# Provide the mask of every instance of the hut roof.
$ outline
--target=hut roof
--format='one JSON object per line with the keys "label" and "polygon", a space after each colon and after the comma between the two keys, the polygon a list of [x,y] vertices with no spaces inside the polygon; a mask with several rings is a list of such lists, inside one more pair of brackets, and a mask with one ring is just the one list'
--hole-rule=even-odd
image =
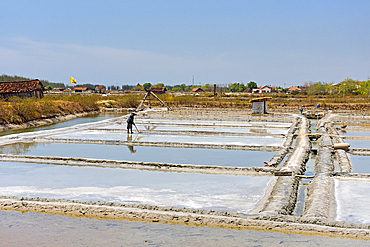
{"label": "hut roof", "polygon": [[86,87],[77,87],[73,89],[73,90],[77,91],[75,90],[85,91],[89,89]]}
{"label": "hut roof", "polygon": [[4,93],[21,92],[26,92],[33,91],[37,89],[41,89],[43,92],[45,89],[41,82],[37,79],[36,80],[22,81],[2,82],[0,82],[0,93]]}
{"label": "hut roof", "polygon": [[272,97],[258,97],[260,98],[255,98],[250,100],[250,102],[261,102],[266,101],[270,99],[272,99]]}
{"label": "hut roof", "polygon": [[166,87],[150,87],[150,91],[155,92],[163,92],[167,91]]}

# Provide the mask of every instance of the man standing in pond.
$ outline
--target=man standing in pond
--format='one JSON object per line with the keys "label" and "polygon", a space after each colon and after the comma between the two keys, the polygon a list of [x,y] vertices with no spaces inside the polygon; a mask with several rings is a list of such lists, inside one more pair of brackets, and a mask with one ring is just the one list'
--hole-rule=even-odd
{"label": "man standing in pond", "polygon": [[127,133],[129,134],[131,131],[131,135],[133,133],[132,129],[132,125],[134,125],[134,116],[137,114],[134,112],[132,112],[127,120]]}

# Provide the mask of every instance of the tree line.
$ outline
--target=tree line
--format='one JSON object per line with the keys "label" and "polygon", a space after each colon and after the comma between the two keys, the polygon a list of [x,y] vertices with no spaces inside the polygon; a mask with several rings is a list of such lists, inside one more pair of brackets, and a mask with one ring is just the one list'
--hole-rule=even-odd
{"label": "tree line", "polygon": [[[365,95],[370,95],[370,77],[365,81],[356,80],[348,78],[338,83],[314,82],[306,82],[299,88],[308,88],[308,90],[303,90],[297,93],[312,95],[346,94]],[[186,85],[185,83],[172,86],[170,85],[164,85],[164,83],[159,83],[153,84],[149,82],[143,84],[144,88],[148,89],[151,87],[166,87],[167,91],[180,92],[191,92],[193,88],[200,88],[206,92],[213,92],[214,88],[214,84],[208,83],[204,85]],[[246,84],[242,82],[238,82],[222,84],[217,84],[217,92],[252,92],[252,90],[258,88],[257,82],[251,81]],[[90,90],[94,90],[99,84],[91,84],[89,83],[73,85],[67,85],[63,83],[50,82],[47,80],[40,80],[46,89],[65,88],[86,87]],[[113,85],[107,86],[101,85],[108,90],[127,90],[136,91],[140,89],[135,85]],[[0,77],[0,82],[32,80],[34,79],[15,75],[12,76],[3,74]],[[288,92],[288,88],[277,87],[277,92]]]}

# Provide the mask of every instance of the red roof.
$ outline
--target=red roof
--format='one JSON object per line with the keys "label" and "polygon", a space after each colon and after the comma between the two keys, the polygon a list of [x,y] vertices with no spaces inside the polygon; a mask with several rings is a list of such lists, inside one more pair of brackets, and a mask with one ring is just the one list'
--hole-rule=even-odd
{"label": "red roof", "polygon": [[150,91],[155,92],[163,92],[167,91],[166,87],[150,87]]}
{"label": "red roof", "polygon": [[21,92],[25,92],[34,91],[37,89],[41,89],[43,92],[45,89],[41,82],[37,79],[36,80],[22,81],[4,82],[0,82],[0,93],[4,93]]}
{"label": "red roof", "polygon": [[192,88],[192,92],[204,92],[204,90],[203,89],[198,87],[199,88]]}
{"label": "red roof", "polygon": [[291,87],[290,86],[289,91],[301,91],[301,89],[297,87]]}
{"label": "red roof", "polygon": [[73,90],[77,91],[75,90],[85,91],[89,89],[86,87],[77,87],[73,89]]}

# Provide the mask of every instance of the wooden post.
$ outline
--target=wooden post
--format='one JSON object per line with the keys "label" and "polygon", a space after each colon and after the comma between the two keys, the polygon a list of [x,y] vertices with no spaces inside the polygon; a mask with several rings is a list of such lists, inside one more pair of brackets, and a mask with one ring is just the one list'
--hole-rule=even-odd
{"label": "wooden post", "polygon": [[148,98],[149,109],[151,109],[150,95],[149,93]]}

